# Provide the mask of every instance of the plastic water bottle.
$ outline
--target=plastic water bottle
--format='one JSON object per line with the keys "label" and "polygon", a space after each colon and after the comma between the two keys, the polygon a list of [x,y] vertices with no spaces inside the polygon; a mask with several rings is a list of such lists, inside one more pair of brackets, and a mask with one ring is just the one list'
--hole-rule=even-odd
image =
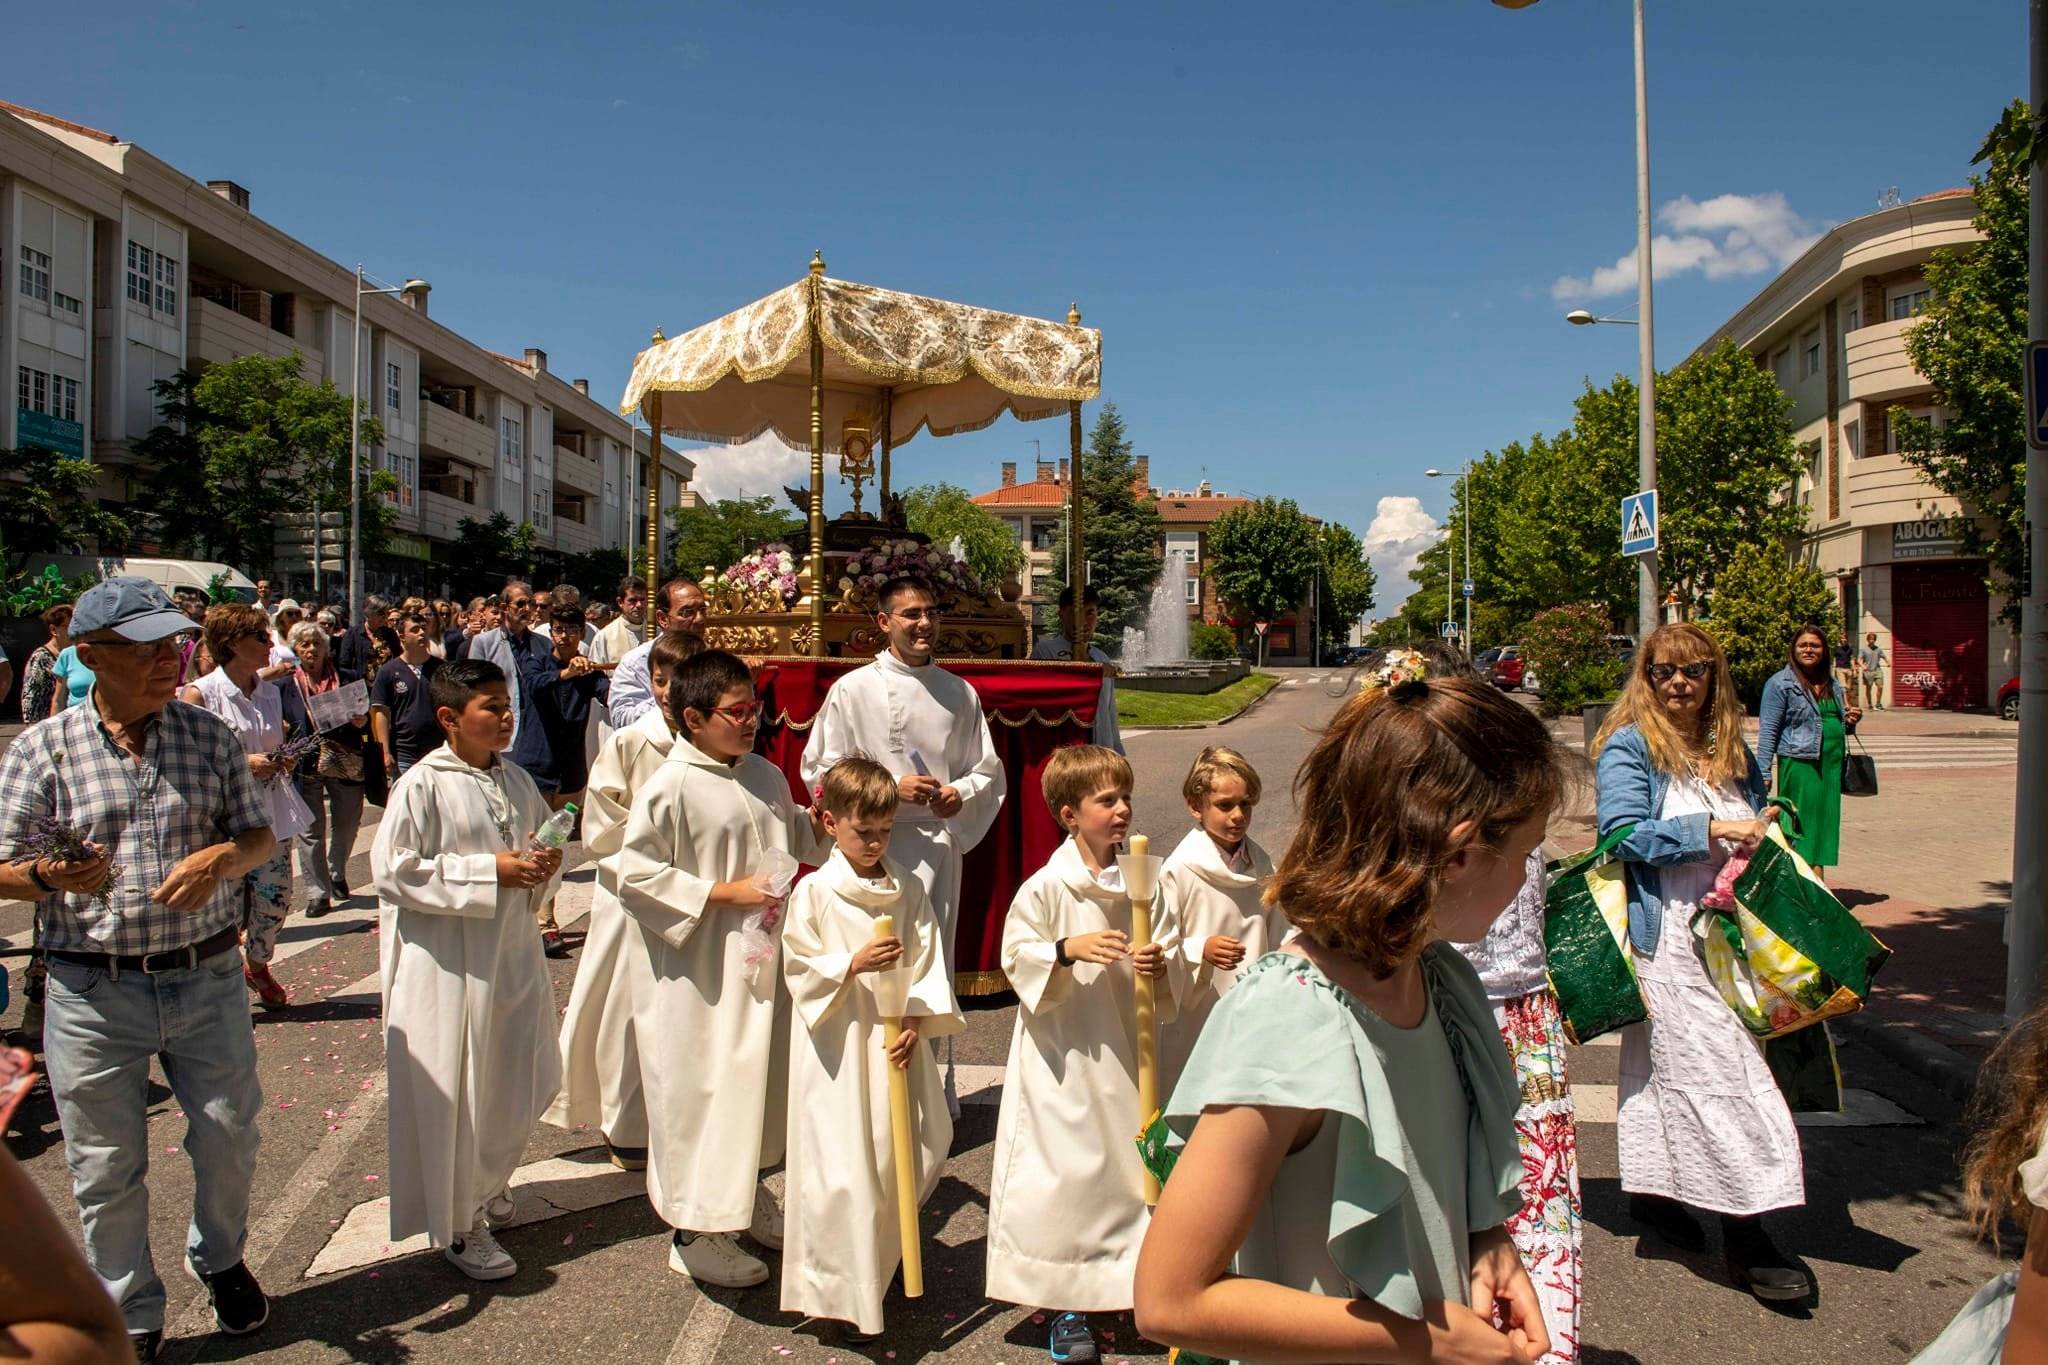
{"label": "plastic water bottle", "polygon": [[536,850],[558,850],[563,848],[569,840],[574,827],[578,806],[570,802],[552,815],[532,836],[531,845]]}

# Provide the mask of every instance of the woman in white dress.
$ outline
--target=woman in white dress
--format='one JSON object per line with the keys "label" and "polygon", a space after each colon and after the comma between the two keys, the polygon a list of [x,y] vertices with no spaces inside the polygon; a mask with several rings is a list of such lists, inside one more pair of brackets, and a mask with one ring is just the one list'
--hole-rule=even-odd
{"label": "woman in white dress", "polygon": [[1766,808],[1762,776],[1742,734],[1742,713],[1720,645],[1695,625],[1670,623],[1653,632],[1637,654],[1623,691],[1596,740],[1599,832],[1634,826],[1615,854],[1627,867],[1629,932],[1649,1021],[1624,1031],[1616,1134],[1623,1182],[1633,1217],[1681,1248],[1701,1249],[1705,1238],[1690,1209],[1719,1213],[1729,1271],[1737,1284],[1765,1302],[1804,1300],[1814,1291],[1812,1279],[1775,1247],[1760,1221],[1764,1212],[1804,1204],[1803,1161],[1791,1113],[1758,1046],[1707,977],[1691,921],[1730,853],[1761,838],[1776,811]]}

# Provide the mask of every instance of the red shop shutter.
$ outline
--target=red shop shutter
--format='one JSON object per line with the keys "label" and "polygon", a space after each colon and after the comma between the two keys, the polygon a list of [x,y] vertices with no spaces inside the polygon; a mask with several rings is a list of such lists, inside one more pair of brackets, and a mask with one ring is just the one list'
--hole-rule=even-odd
{"label": "red shop shutter", "polygon": [[1970,563],[1920,567],[1894,566],[1893,699],[1897,706],[1954,709],[1982,708],[1987,705],[1988,635],[1988,595],[1981,564]]}

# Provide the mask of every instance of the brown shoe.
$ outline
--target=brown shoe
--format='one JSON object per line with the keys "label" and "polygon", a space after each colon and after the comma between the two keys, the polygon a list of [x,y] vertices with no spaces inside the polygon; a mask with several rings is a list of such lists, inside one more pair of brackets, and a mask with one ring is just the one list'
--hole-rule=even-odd
{"label": "brown shoe", "polygon": [[289,1007],[290,999],[286,990],[274,977],[267,964],[248,962],[245,966],[245,983],[256,993],[260,1006],[268,1011]]}

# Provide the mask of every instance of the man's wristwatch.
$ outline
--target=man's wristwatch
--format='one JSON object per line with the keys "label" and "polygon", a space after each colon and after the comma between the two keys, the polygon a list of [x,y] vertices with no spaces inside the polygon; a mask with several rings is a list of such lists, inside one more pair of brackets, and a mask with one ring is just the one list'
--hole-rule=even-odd
{"label": "man's wristwatch", "polygon": [[1055,942],[1055,953],[1057,966],[1070,967],[1074,965],[1074,959],[1068,956],[1066,949],[1067,939],[1063,937]]}

